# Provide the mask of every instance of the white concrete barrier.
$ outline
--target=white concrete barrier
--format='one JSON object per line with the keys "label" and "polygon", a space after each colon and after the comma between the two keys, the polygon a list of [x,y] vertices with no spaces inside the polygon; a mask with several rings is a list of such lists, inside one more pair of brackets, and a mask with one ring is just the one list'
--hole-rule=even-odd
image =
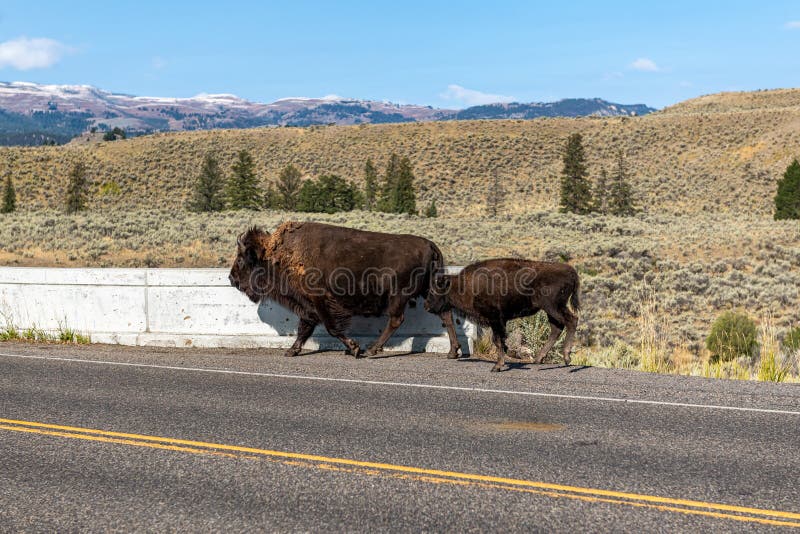
{"label": "white concrete barrier", "polygon": [[[48,331],[70,328],[91,337],[92,342],[131,345],[206,347],[257,347],[288,348],[294,340],[297,324],[296,315],[271,301],[256,305],[228,284],[228,269],[88,269],[0,267],[0,326],[10,323],[19,329],[38,328]],[[439,318],[424,311],[421,300],[410,303],[403,324],[388,342],[385,350],[443,352],[449,351],[449,340]],[[352,321],[351,333],[364,347],[376,338],[387,322],[386,318],[357,318]],[[306,349],[341,349],[343,345],[320,326],[305,345]],[[471,352],[475,325],[457,319],[457,329],[464,353]]]}

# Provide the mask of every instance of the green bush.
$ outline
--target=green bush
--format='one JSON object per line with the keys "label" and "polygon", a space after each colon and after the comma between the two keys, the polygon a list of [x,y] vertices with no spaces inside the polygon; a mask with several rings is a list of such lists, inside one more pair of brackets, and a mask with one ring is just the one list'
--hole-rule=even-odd
{"label": "green bush", "polygon": [[740,357],[752,358],[757,346],[757,331],[755,322],[745,313],[728,311],[720,315],[715,321],[706,342],[707,347],[711,354],[713,362],[721,361],[725,362],[734,360]]}
{"label": "green bush", "polygon": [[783,340],[782,344],[783,348],[790,352],[799,351],[800,349],[800,326],[797,326],[789,331]]}

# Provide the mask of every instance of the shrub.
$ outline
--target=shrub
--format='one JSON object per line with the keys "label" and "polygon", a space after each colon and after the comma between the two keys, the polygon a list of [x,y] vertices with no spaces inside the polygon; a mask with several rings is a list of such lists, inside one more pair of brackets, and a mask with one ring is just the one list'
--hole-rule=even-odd
{"label": "shrub", "polygon": [[82,162],[78,162],[73,167],[70,173],[66,201],[66,211],[71,214],[86,210],[88,199],[88,183],[86,166]]}
{"label": "shrub", "polygon": [[712,362],[722,361],[726,362],[741,357],[753,358],[757,344],[756,339],[757,331],[755,322],[745,313],[730,311],[722,313],[715,321],[706,341],[706,345],[711,354]]}
{"label": "shrub", "polygon": [[784,349],[790,352],[800,351],[800,326],[797,326],[789,331],[783,340],[782,345]]}

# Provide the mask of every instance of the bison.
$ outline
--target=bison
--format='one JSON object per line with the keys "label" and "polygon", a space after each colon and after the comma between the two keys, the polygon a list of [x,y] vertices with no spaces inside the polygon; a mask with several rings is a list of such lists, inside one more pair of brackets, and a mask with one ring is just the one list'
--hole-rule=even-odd
{"label": "bison", "polygon": [[546,313],[551,326],[549,339],[537,354],[535,362],[539,364],[555,343],[565,326],[567,331],[563,349],[565,363],[569,366],[571,349],[578,319],[574,313],[580,310],[578,273],[570,265],[560,263],[538,262],[521,259],[493,259],[474,263],[464,268],[458,275],[438,275],[424,304],[427,311],[438,314],[453,310],[483,326],[491,327],[498,354],[497,362],[491,371],[500,371],[503,367],[506,354],[506,322],[513,319],[533,315],[542,309]]}
{"label": "bison", "polygon": [[[237,241],[237,255],[229,276],[231,284],[255,302],[270,299],[291,310],[299,317],[296,340],[285,356],[296,356],[320,322],[333,337],[342,341],[350,354],[357,358],[363,356],[358,343],[346,334],[353,316],[389,316],[388,323],[376,341],[363,355],[372,356],[381,351],[385,343],[403,322],[405,308],[409,301],[418,297],[427,297],[435,274],[445,266],[442,254],[434,242],[412,235],[398,235],[364,231],[319,223],[290,221],[282,224],[271,234],[254,227],[241,234]],[[447,330],[450,341],[449,358],[457,358],[460,350],[451,311],[438,312]]]}

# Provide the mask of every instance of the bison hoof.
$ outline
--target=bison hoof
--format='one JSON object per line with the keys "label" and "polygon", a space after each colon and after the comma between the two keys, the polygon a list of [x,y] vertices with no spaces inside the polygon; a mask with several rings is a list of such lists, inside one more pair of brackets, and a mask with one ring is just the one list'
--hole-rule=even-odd
{"label": "bison hoof", "polygon": [[362,351],[360,347],[356,346],[349,351],[351,355],[358,359],[365,357],[365,353]]}
{"label": "bison hoof", "polygon": [[300,351],[295,349],[289,349],[282,355],[285,357],[294,357],[298,355]]}
{"label": "bison hoof", "polygon": [[503,366],[501,365],[495,365],[491,370],[491,372],[499,372],[501,371]]}
{"label": "bison hoof", "polygon": [[457,359],[459,358],[461,353],[461,348],[459,347],[454,348],[456,349],[451,349],[447,356],[448,359]]}
{"label": "bison hoof", "polygon": [[381,348],[370,347],[364,354],[365,357],[369,358],[373,357],[382,352]]}

